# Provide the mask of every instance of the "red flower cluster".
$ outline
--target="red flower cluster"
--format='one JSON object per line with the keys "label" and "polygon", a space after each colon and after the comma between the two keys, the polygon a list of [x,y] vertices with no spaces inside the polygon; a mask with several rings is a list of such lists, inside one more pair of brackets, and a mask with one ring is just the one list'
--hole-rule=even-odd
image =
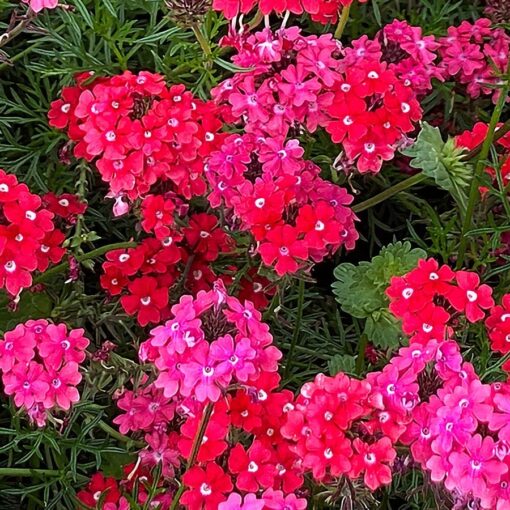
{"label": "red flower cluster", "polygon": [[[471,130],[468,130],[455,137],[455,143],[457,147],[461,147],[467,150],[471,150],[483,143],[488,133],[488,125],[478,121]],[[498,170],[501,176],[503,185],[506,186],[510,183],[510,133],[507,133],[496,141],[496,148],[502,151],[499,162],[500,166]],[[486,167],[485,171],[491,176],[495,186],[499,189],[499,184],[497,178],[496,170],[491,167]],[[479,187],[482,193],[488,190],[484,187]]]}
{"label": "red flower cluster", "polygon": [[0,288],[5,288],[12,296],[17,297],[22,289],[32,286],[32,273],[37,270],[42,272],[46,270],[50,263],[58,263],[66,252],[61,246],[65,235],[59,230],[55,228],[54,215],[50,206],[44,206],[41,197],[30,192],[26,185],[18,182],[17,177],[0,170]]}
{"label": "red flower cluster", "polygon": [[[77,496],[79,501],[91,508],[99,508],[102,510],[130,510],[133,508],[130,503],[134,499],[139,505],[144,506],[150,499],[150,503],[155,507],[161,510],[168,510],[170,506],[173,494],[169,492],[162,494],[149,496],[153,489],[155,482],[149,470],[141,469],[137,466],[131,464],[124,467],[124,478],[119,482],[112,477],[106,477],[101,473],[97,473],[92,476],[90,481],[85,488],[78,492]],[[135,481],[137,484],[136,492],[137,498],[133,497]],[[130,494],[129,501],[123,494]]]}
{"label": "red flower cluster", "polygon": [[68,330],[64,324],[53,325],[42,319],[36,321],[32,320],[17,326],[14,330],[6,332],[0,343],[0,367],[5,394],[14,396],[15,405],[27,412],[31,420],[41,427],[45,425],[51,411],[61,410],[68,411],[72,404],[79,401],[79,394],[76,387],[82,379],[78,366],[85,358],[85,349],[90,343],[83,335],[83,329]]}
{"label": "red flower cluster", "polygon": [[[220,255],[232,251],[235,242],[219,225],[216,216],[204,213],[190,215],[188,225],[179,227],[164,220],[159,209],[149,211],[147,207],[142,214],[144,218],[141,222],[148,231],[150,227],[159,235],[166,235],[162,238],[146,238],[133,248],[114,250],[107,253],[100,279],[102,288],[106,290],[110,296],[121,296],[120,301],[127,314],[137,316],[138,322],[143,326],[166,319],[169,314],[169,292],[176,283],[191,291],[210,290],[218,277],[212,265]],[[268,302],[267,296],[271,294],[268,280],[257,274],[255,267],[239,279],[238,291],[240,298],[252,300],[262,307],[266,306]],[[227,273],[220,276],[228,285],[232,279]],[[222,267],[229,273],[235,273],[236,266]],[[148,196],[152,208],[154,205],[153,196]],[[161,206],[163,211],[164,199]]]}
{"label": "red flower cluster", "polygon": [[[222,12],[226,18],[231,19],[247,14],[256,7],[262,14],[266,16],[272,13],[281,14],[287,13],[298,14],[306,13],[310,15],[312,20],[324,24],[333,23],[337,22],[339,13],[342,9],[351,5],[352,0],[277,0],[276,2],[268,0],[213,0],[212,8],[216,10]],[[359,0],[363,2],[367,0]]]}
{"label": "red flower cluster", "polygon": [[335,252],[342,246],[352,249],[358,236],[354,226],[356,217],[348,205],[353,199],[344,189],[319,177],[320,168],[312,163],[302,160],[303,151],[297,140],[292,139],[285,142],[283,137],[263,138],[246,134],[229,136],[219,151],[213,152],[207,164],[206,175],[213,190],[209,196],[209,201],[213,207],[220,207],[227,211],[235,228],[251,233],[257,245],[257,251],[266,265],[273,265],[278,275],[292,273],[310,265],[309,261],[320,262],[326,256]]}
{"label": "red flower cluster", "polygon": [[285,138],[289,132],[296,132],[299,127],[313,133],[319,126],[326,128],[334,141],[343,145],[349,164],[356,165],[359,172],[379,172],[383,160],[392,159],[396,147],[414,127],[414,123],[421,119],[421,111],[411,82],[402,80],[380,60],[381,53],[359,51],[358,47],[343,49],[329,34],[318,37],[301,35],[297,27],[275,31],[267,29],[252,35],[238,35],[228,41],[239,51],[232,59],[236,65],[253,69],[249,72],[238,73],[218,86],[212,93],[217,102],[230,105],[233,120],[241,119],[246,131],[260,137]]}
{"label": "red flower cluster", "polygon": [[[382,396],[377,404],[380,409],[376,408],[371,400],[371,385],[366,381],[357,381],[341,373],[334,377],[327,377],[322,374],[317,375],[314,381],[304,385],[293,409],[288,413],[287,422],[282,429],[282,435],[294,444],[291,449],[300,457],[304,470],[312,472],[314,479],[328,481],[345,475],[354,480],[363,474],[366,485],[373,491],[383,484],[391,483],[391,473],[390,466],[397,455],[392,440],[387,436],[388,432],[395,432],[393,440],[397,439],[401,431],[394,419],[382,406]],[[359,434],[365,426],[365,435]],[[380,438],[376,439],[378,433]]]}
{"label": "red flower cluster", "polygon": [[166,181],[168,191],[174,191],[187,198],[205,193],[205,183],[202,177],[203,169],[202,159],[222,143],[223,135],[217,132],[223,127],[216,107],[211,102],[205,103],[197,99],[182,85],[166,86],[163,76],[143,71],[135,75],[128,71],[121,75],[105,78],[94,78],[90,72],[77,76],[77,86],[63,88],[62,98],[53,102],[49,113],[50,125],[60,129],[65,129],[74,146],[74,155],[90,161],[94,161],[104,181],[110,184],[110,196],[119,197],[125,195],[133,200],[146,194],[156,182]]}

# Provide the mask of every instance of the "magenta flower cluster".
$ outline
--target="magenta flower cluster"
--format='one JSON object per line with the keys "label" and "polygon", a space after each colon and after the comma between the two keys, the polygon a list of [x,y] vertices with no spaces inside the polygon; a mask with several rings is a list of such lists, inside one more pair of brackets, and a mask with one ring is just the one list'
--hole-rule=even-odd
{"label": "magenta flower cluster", "polygon": [[65,324],[52,324],[42,319],[29,321],[6,333],[0,343],[0,367],[5,394],[13,396],[15,405],[27,412],[31,420],[39,426],[44,426],[52,411],[68,411],[72,405],[80,400],[77,386],[82,380],[78,365],[86,358],[85,350],[90,342],[83,335],[84,329],[68,330]]}

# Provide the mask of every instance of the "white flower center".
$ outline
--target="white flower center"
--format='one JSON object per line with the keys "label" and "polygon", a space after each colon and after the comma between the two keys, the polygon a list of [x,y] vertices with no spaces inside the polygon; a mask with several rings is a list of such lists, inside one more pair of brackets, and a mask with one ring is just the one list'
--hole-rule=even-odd
{"label": "white flower center", "polygon": [[469,302],[474,302],[477,300],[478,296],[476,292],[470,290],[466,292],[466,295]]}

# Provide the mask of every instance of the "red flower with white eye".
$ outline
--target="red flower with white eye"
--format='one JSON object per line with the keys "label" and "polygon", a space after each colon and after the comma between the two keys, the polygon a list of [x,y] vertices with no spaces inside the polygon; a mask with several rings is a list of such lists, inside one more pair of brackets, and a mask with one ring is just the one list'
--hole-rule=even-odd
{"label": "red flower with white eye", "polygon": [[232,247],[233,241],[222,229],[218,227],[218,219],[213,215],[205,213],[199,213],[191,216],[188,227],[183,230],[184,235],[190,247],[192,252],[199,254],[207,261],[212,261],[216,260],[219,254],[229,251]]}
{"label": "red flower with white eye", "polygon": [[491,343],[492,349],[503,354],[510,352],[510,294],[505,294],[502,299],[502,304],[495,306],[491,309],[489,317],[486,318],[485,324]]}
{"label": "red flower with white eye", "polygon": [[3,212],[8,221],[17,224],[22,234],[39,240],[43,238],[46,232],[54,230],[53,218],[53,214],[47,210],[41,208],[42,202],[40,197],[29,192],[21,192],[17,198],[16,202],[9,202],[4,205]]}
{"label": "red flower with white eye", "polygon": [[158,239],[163,239],[170,234],[170,228],[174,222],[173,214],[175,209],[175,205],[172,199],[167,199],[162,195],[147,195],[142,201],[141,208],[142,220],[141,225],[145,232],[154,232]]}
{"label": "red flower with white eye", "polygon": [[101,498],[104,503],[117,503],[121,495],[119,491],[117,483],[114,478],[105,478],[101,473],[92,474],[91,480],[87,486],[77,494],[78,499],[83,503],[93,508],[97,506],[98,502]]}
{"label": "red flower with white eye", "polygon": [[5,171],[0,169],[0,203],[5,203],[17,201],[22,193],[28,192],[27,185],[18,183],[18,181],[15,175],[6,173]]}
{"label": "red flower with white eye", "polygon": [[54,214],[63,218],[66,220],[73,220],[76,216],[84,213],[87,208],[87,204],[81,201],[77,195],[68,193],[57,195],[51,192],[45,194],[42,198],[47,209]]}
{"label": "red flower with white eye", "polygon": [[335,119],[327,124],[326,129],[331,136],[332,141],[336,143],[340,143],[347,137],[351,140],[358,140],[365,135],[368,129],[364,115],[367,110],[366,102],[357,96],[351,95],[347,98],[341,93],[336,95],[334,102],[328,109],[329,115]]}
{"label": "red flower with white eye", "polygon": [[333,439],[315,435],[313,432],[306,438],[306,450],[303,456],[303,466],[311,470],[314,478],[318,480],[324,479],[328,473],[335,477],[348,473],[351,468],[351,458],[352,454],[351,441],[341,432]]}
{"label": "red flower with white eye", "polygon": [[228,461],[228,466],[231,473],[237,474],[236,481],[237,489],[249,492],[255,492],[262,488],[268,488],[273,486],[276,473],[276,469],[272,460],[272,452],[259,441],[255,440],[247,452],[242,445],[238,444],[231,449]]}
{"label": "red flower with white eye", "polygon": [[340,243],[341,237],[342,225],[336,219],[336,211],[330,204],[324,201],[320,201],[312,205],[307,204],[300,208],[298,214],[296,221],[296,228],[305,235],[304,239],[309,248],[322,249],[327,245]]}
{"label": "red flower with white eye", "polygon": [[135,248],[113,250],[106,253],[106,257],[107,261],[113,264],[118,268],[127,276],[131,276],[137,273],[137,272],[141,267],[144,262],[145,256],[144,248],[137,247]]}
{"label": "red flower with white eye", "polygon": [[12,296],[17,296],[22,289],[32,286],[32,279],[31,272],[35,270],[37,266],[37,260],[35,254],[30,252],[11,251],[8,247],[3,252],[0,258],[0,287],[5,287]]}
{"label": "red flower with white eye", "polygon": [[357,160],[356,166],[360,173],[365,173],[369,172],[378,173],[384,161],[388,161],[392,159],[395,151],[390,145],[395,140],[387,140],[384,135],[371,128],[362,138],[354,141],[348,138],[343,143],[347,156],[352,160]]}
{"label": "red flower with white eye", "polygon": [[80,89],[76,87],[64,87],[61,94],[61,98],[56,100],[51,103],[49,113],[48,111],[49,125],[60,129],[64,129],[75,117],[75,109],[81,93]]}
{"label": "red flower with white eye", "polygon": [[396,452],[389,437],[384,437],[372,444],[368,444],[362,441],[358,438],[354,438],[353,445],[356,452],[352,458],[352,468],[349,474],[350,478],[357,478],[360,474],[364,473],[364,481],[366,486],[372,490],[375,490],[381,486],[391,483],[392,477],[390,466],[396,456]]}
{"label": "red flower with white eye", "polygon": [[126,117],[120,119],[118,125],[114,122],[98,117],[95,122],[89,121],[82,125],[81,127],[85,134],[83,139],[86,144],[86,151],[91,156],[96,156],[103,155],[105,159],[111,160],[122,159],[126,154],[131,145],[128,138],[132,130],[133,121]]}
{"label": "red flower with white eye", "polygon": [[127,287],[129,280],[123,270],[113,263],[109,262],[103,263],[103,273],[100,278],[101,287],[106,290],[109,294],[113,296],[118,295]]}
{"label": "red flower with white eye", "polygon": [[375,94],[385,94],[390,88],[397,81],[394,73],[386,69],[386,63],[378,62],[372,59],[366,59],[358,63],[358,65],[349,68],[346,74],[348,83],[351,84],[353,93],[361,97],[371,96]]}
{"label": "red flower with white eye", "polygon": [[418,262],[418,266],[406,275],[406,279],[412,287],[417,290],[424,291],[428,293],[433,293],[444,294],[451,288],[450,282],[455,278],[455,273],[448,265],[442,265],[441,268],[436,260],[431,258],[432,259],[422,259]]}
{"label": "red flower with white eye", "polygon": [[51,262],[55,264],[61,261],[66,251],[62,246],[62,244],[65,239],[65,235],[59,230],[56,229],[50,232],[47,232],[42,240],[38,250],[36,253],[37,259],[37,269],[42,272],[46,270]]}
{"label": "red flower with white eye", "polygon": [[480,278],[476,273],[468,271],[456,271],[456,277],[457,287],[451,286],[445,295],[451,304],[457,311],[465,312],[467,320],[471,322],[476,322],[484,318],[485,314],[482,309],[488,309],[495,305],[492,296],[492,288],[485,284],[480,285]]}
{"label": "red flower with white eye", "polygon": [[136,315],[140,325],[145,326],[150,323],[156,323],[160,322],[161,316],[161,312],[168,304],[168,291],[167,287],[160,287],[157,279],[149,276],[146,276],[136,279],[129,283],[128,288],[129,294],[122,297],[120,301],[125,311],[130,315]]}
{"label": "red flower with white eye", "polygon": [[258,248],[258,251],[264,263],[271,267],[274,263],[275,270],[279,276],[289,273],[295,273],[299,268],[300,263],[308,258],[308,248],[304,240],[298,240],[298,229],[289,225],[282,226],[277,226],[268,232]]}
{"label": "red flower with white eye", "polygon": [[226,494],[231,492],[233,488],[232,482],[230,478],[219,465],[213,462],[208,462],[204,468],[196,466],[191,468],[183,475],[182,480],[185,485],[188,489],[183,494],[181,498],[181,503],[191,510],[199,509],[210,510],[217,510],[220,503],[226,500]]}
{"label": "red flower with white eye", "polygon": [[[236,214],[249,229],[255,226],[260,227],[259,231],[263,231],[269,226],[275,225],[282,220],[285,204],[285,196],[283,191],[277,189],[274,181],[266,182],[259,180],[253,185],[247,180],[243,185],[239,187],[239,196],[234,203],[234,207]],[[255,233],[255,238],[259,241],[263,236],[262,232],[259,235]]]}

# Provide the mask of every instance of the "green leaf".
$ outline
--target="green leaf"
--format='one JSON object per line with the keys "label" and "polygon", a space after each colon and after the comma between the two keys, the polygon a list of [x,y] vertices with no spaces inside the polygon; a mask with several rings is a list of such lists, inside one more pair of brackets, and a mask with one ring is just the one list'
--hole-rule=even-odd
{"label": "green leaf", "polygon": [[375,312],[372,316],[368,317],[365,326],[364,332],[367,336],[368,340],[378,347],[387,349],[399,345],[402,337],[402,332],[400,323],[386,309],[379,312]]}
{"label": "green leaf", "polygon": [[351,373],[351,374],[355,372],[355,357],[350,355],[345,355],[335,354],[328,362],[328,367],[330,375],[333,376],[340,372]]}
{"label": "green leaf", "polygon": [[21,294],[21,297],[16,311],[10,312],[4,305],[0,309],[0,323],[4,331],[12,329],[18,324],[30,319],[46,318],[50,316],[53,307],[52,302],[48,295],[45,293],[34,293],[27,290]]}
{"label": "green leaf", "polygon": [[334,271],[334,275],[337,281],[332,284],[334,294],[343,311],[359,319],[366,319],[365,332],[369,340],[376,346],[386,348],[398,345],[401,332],[399,324],[391,315],[388,310],[389,301],[385,293],[393,276],[401,276],[416,267],[419,259],[427,257],[424,250],[417,248],[412,248],[409,242],[396,242],[381,249],[380,254],[374,257],[370,262],[364,261],[357,266],[349,263],[340,264]]}
{"label": "green leaf", "polygon": [[444,143],[439,128],[430,126],[425,121],[417,138],[413,145],[401,151],[405,155],[413,158],[410,164],[413,168],[421,169],[425,175],[432,178],[438,186],[451,194],[456,201],[461,211],[465,211],[467,203],[467,195],[466,190],[472,178],[472,169],[463,161],[464,149],[456,147],[454,139],[450,138]]}

